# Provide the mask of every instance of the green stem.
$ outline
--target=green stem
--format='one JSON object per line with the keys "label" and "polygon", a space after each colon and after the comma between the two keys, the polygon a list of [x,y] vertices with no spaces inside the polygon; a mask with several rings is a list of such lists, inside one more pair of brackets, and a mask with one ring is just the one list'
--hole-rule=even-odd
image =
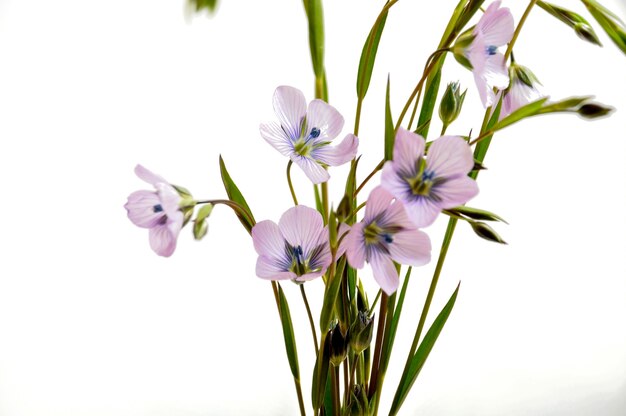
{"label": "green stem", "polygon": [[380,170],[381,170],[385,162],[383,159],[363,181],[358,187],[355,192],[354,195],[355,196],[359,193],[368,181]]}
{"label": "green stem", "polygon": [[211,204],[216,205],[220,204],[225,205],[229,207],[234,211],[239,214],[245,216],[248,221],[253,225],[256,224],[254,220],[247,211],[247,210],[237,203],[233,201],[229,200],[215,199],[217,200],[208,200],[196,201],[196,204]]}
{"label": "green stem", "polygon": [[339,392],[339,368],[331,364],[332,372],[331,382],[332,394],[333,405],[334,415],[332,416],[340,416],[340,408],[341,406]]}
{"label": "green stem", "polygon": [[318,342],[316,334],[316,330],[313,318],[311,312],[309,303],[306,294],[304,287],[304,283],[299,284],[302,297],[304,302],[308,317],[311,329],[314,345],[316,355],[318,355]]}
{"label": "green stem", "polygon": [[372,398],[377,390],[378,375],[384,336],[386,320],[387,307],[388,297],[386,293],[382,292],[380,304],[379,320],[376,338],[376,342],[371,373],[369,386],[368,397]]}
{"label": "green stem", "polygon": [[298,205],[298,201],[295,192],[292,182],[290,173],[293,162],[290,160],[287,165],[286,174],[289,187],[294,203],[294,205]]}
{"label": "green stem", "polygon": [[516,28],[512,38],[508,46],[504,55],[504,61],[506,62],[509,56],[511,55],[513,47],[526,20],[529,15],[532,8],[534,7],[538,0],[531,0],[520,20]]}
{"label": "green stem", "polygon": [[368,317],[372,315],[374,309],[381,295],[382,291],[383,290],[379,289],[373,303],[368,312]]}

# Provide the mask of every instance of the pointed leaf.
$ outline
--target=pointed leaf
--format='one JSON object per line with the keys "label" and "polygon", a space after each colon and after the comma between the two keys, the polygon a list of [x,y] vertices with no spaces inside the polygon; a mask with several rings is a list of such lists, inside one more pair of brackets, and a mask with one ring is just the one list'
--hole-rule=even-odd
{"label": "pointed leaf", "polygon": [[244,197],[230,176],[226,168],[223,158],[220,155],[219,162],[222,179],[226,192],[230,200],[236,203],[245,211],[247,215],[243,215],[237,211],[236,214],[244,227],[250,232],[255,223],[255,221],[251,211]]}
{"label": "pointed leaf", "polygon": [[388,9],[386,9],[379,20],[372,28],[364,44],[361,55],[359,65],[357,77],[357,97],[362,100],[365,96],[369,87],[375,60],[382,33],[385,25],[388,14]]}
{"label": "pointed leaf", "polygon": [[384,156],[385,160],[393,160],[393,150],[395,138],[395,130],[391,112],[390,103],[390,77],[388,76],[386,92],[385,111],[385,129],[384,152]]}
{"label": "pointed leaf", "polygon": [[299,369],[296,344],[292,323],[290,312],[286,298],[280,284],[276,283],[278,287],[280,309],[279,309],[285,344],[287,356],[292,374],[295,379],[299,380]]}
{"label": "pointed leaf", "polygon": [[464,206],[459,206],[454,208],[446,210],[452,213],[475,220],[492,221],[498,221],[502,222],[507,223],[504,219],[497,215],[488,211],[470,207]]}
{"label": "pointed leaf", "polygon": [[330,276],[330,280],[325,290],[322,308],[320,314],[320,328],[322,332],[328,331],[331,322],[334,316],[334,310],[343,277],[346,262],[345,257],[339,261],[336,272],[334,276]]}
{"label": "pointed leaf", "polygon": [[456,289],[425,335],[415,354],[412,358],[406,377],[402,379],[394,397],[390,413],[390,415],[395,415],[400,408],[428,357],[449,316],[455,303],[460,284],[460,282]]}

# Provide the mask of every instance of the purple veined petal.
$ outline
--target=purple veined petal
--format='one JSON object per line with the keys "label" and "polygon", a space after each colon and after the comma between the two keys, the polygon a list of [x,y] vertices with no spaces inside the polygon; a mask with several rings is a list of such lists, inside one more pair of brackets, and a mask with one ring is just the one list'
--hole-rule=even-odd
{"label": "purple veined petal", "polygon": [[141,179],[150,184],[154,186],[158,183],[168,183],[160,176],[155,174],[138,163],[135,168],[135,174]]}
{"label": "purple veined petal", "polygon": [[166,183],[158,183],[156,186],[163,210],[168,217],[172,217],[178,212],[180,212],[179,205],[181,198],[180,194],[170,185]]}
{"label": "purple veined petal", "polygon": [[509,73],[504,59],[504,55],[498,52],[494,55],[490,55],[485,62],[482,74],[489,86],[498,88],[499,89],[503,89],[509,86]]}
{"label": "purple veined petal", "polygon": [[309,259],[309,268],[314,269],[321,268],[324,272],[330,265],[332,261],[332,253],[331,253],[329,237],[328,226],[325,226],[322,230],[314,247],[305,254]]}
{"label": "purple veined petal", "polygon": [[396,134],[393,152],[393,161],[396,171],[401,173],[409,177],[413,177],[417,174],[416,167],[416,162],[419,157],[424,157],[425,141],[423,137],[415,133],[409,131],[401,127]]}
{"label": "purple veined petal", "polygon": [[441,211],[443,209],[430,199],[423,197],[406,204],[406,211],[411,221],[415,227],[420,228],[426,227],[430,225],[434,222]]}
{"label": "purple veined petal", "polygon": [[494,1],[487,9],[477,24],[475,30],[482,34],[487,45],[502,46],[510,42],[514,32],[514,20],[509,8],[499,8],[500,4],[500,1]]}
{"label": "purple veined petal", "polygon": [[184,214],[180,211],[176,211],[172,216],[168,216],[167,221],[167,225],[174,238],[177,239],[180,232],[182,228],[184,220]]}
{"label": "purple veined petal", "polygon": [[327,229],[325,232],[322,216],[317,210],[303,205],[298,205],[287,210],[281,217],[278,224],[281,233],[286,241],[293,247],[302,247],[304,258],[308,258],[311,251],[318,246],[321,239],[321,234],[326,237],[325,241],[328,246],[328,234]]}
{"label": "purple veined petal", "polygon": [[427,234],[418,230],[410,230],[396,233],[393,237],[393,241],[389,246],[390,255],[392,259],[399,263],[414,266],[421,266],[430,262],[432,249],[430,240]]}
{"label": "purple veined petal", "polygon": [[157,193],[153,191],[139,190],[141,191],[136,191],[129,195],[127,203],[123,206],[126,208],[128,217],[134,224],[142,228],[151,228],[155,226],[161,221],[165,214],[161,211],[155,211],[155,207],[159,206],[161,202]]}
{"label": "purple veined petal", "polygon": [[176,248],[177,236],[173,234],[167,223],[165,224],[161,224],[149,229],[149,237],[150,245],[154,252],[161,256],[168,257],[172,255]]}
{"label": "purple veined petal", "polygon": [[545,96],[542,91],[535,87],[531,87],[522,82],[518,81],[512,83],[509,89],[504,94],[501,113],[500,114],[500,120],[521,107],[532,102],[539,100]]}
{"label": "purple veined petal", "polygon": [[359,269],[363,268],[366,258],[366,254],[364,234],[363,230],[364,226],[363,222],[360,222],[353,225],[349,232],[349,234],[344,238],[346,250],[345,252],[348,263],[354,268]]}
{"label": "purple veined petal", "polygon": [[273,147],[283,155],[289,157],[294,151],[293,143],[291,139],[278,123],[262,123],[259,128],[261,136]]}
{"label": "purple veined petal", "polygon": [[391,258],[387,255],[377,250],[372,250],[369,262],[372,268],[374,278],[381,288],[387,295],[391,295],[397,290],[399,283],[399,278],[394,264]]}
{"label": "purple veined petal", "polygon": [[382,187],[378,186],[372,190],[368,197],[365,209],[364,222],[369,223],[378,217],[385,213],[394,198],[394,196]]}
{"label": "purple veined petal", "polygon": [[300,276],[297,276],[293,279],[297,282],[303,282],[312,280],[321,276],[325,273],[327,268],[324,268],[317,272],[307,273]]}
{"label": "purple veined petal", "polygon": [[315,143],[319,142],[332,141],[338,136],[342,129],[344,124],[344,118],[336,109],[324,101],[319,99],[314,99],[309,105],[306,117],[306,126],[307,130],[304,135],[304,137],[308,137],[314,127],[319,130],[319,135],[315,139]]}
{"label": "purple veined petal", "polygon": [[278,266],[283,271],[288,269],[290,265],[291,259],[288,259],[285,253],[285,239],[282,234],[278,225],[272,221],[268,220],[264,220],[257,223],[252,229],[251,233],[255,250],[259,255],[273,260]]}
{"label": "purple veined petal", "polygon": [[340,223],[338,229],[337,233],[337,237],[339,244],[339,246],[337,250],[336,257],[337,258],[341,257],[346,251],[348,246],[348,240],[347,238],[351,229],[350,225],[344,223]]}
{"label": "purple veined petal", "polygon": [[379,215],[378,224],[381,228],[391,227],[395,228],[400,227],[404,229],[414,229],[415,226],[408,216],[405,205],[400,199],[394,199],[380,217]]}
{"label": "purple veined petal", "polygon": [[477,195],[479,191],[476,181],[467,176],[463,175],[450,179],[442,184],[436,186],[432,191],[437,195],[438,199],[436,205],[443,209],[453,208],[466,203]]}
{"label": "purple veined petal", "polygon": [[295,88],[288,86],[279,86],[276,90],[273,97],[273,103],[274,109],[282,127],[290,138],[294,139],[299,138],[301,134],[302,122],[306,114],[306,101],[302,92]]}
{"label": "purple veined petal", "polygon": [[391,161],[387,161],[383,166],[381,177],[381,186],[391,193],[396,198],[405,201],[411,199],[413,195],[409,185],[405,179],[397,172],[395,163]]}
{"label": "purple veined petal", "polygon": [[339,166],[350,161],[355,158],[356,154],[357,154],[359,142],[357,137],[352,134],[347,134],[340,144],[336,146],[322,146],[313,150],[311,156],[316,160],[330,166]]}
{"label": "purple veined petal", "polygon": [[262,255],[258,257],[256,265],[256,273],[259,278],[270,280],[294,280],[297,276],[296,274],[287,270],[283,268],[275,262],[273,258],[269,258]]}
{"label": "purple veined petal", "polygon": [[435,173],[435,177],[447,177],[459,175],[466,175],[473,168],[474,164],[473,152],[467,143],[461,137],[455,136],[442,136],[434,141],[429,148],[426,166],[427,170]]}
{"label": "purple veined petal", "polygon": [[329,173],[320,165],[314,160],[308,157],[301,156],[293,153],[290,157],[292,161],[300,167],[311,181],[312,183],[317,184],[322,183],[327,181],[330,177]]}
{"label": "purple veined petal", "polygon": [[483,74],[475,70],[474,69],[473,74],[475,81],[480,97],[484,107],[487,108],[493,105],[495,100],[495,95],[491,86],[489,86],[484,77]]}

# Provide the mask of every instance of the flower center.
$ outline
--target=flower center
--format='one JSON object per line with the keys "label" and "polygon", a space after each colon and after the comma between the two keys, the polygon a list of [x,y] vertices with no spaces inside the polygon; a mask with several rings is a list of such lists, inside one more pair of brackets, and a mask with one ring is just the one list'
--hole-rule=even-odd
{"label": "flower center", "polygon": [[321,143],[317,145],[310,143],[315,139],[319,137],[321,133],[320,129],[314,126],[307,137],[300,137],[294,144],[294,152],[301,156],[306,157],[310,156],[311,152],[314,147],[318,147]]}
{"label": "flower center", "polygon": [[375,221],[366,226],[364,229],[364,233],[365,241],[366,245],[378,244],[383,241],[389,244],[393,242],[393,236],[389,232],[385,232],[381,227],[377,225]]}
{"label": "flower center", "polygon": [[161,204],[157,204],[153,206],[153,212],[155,213],[162,212],[163,210],[163,208]]}
{"label": "flower center", "polygon": [[492,56],[496,54],[497,50],[497,46],[491,45],[490,45],[486,47],[486,51],[488,55]]}

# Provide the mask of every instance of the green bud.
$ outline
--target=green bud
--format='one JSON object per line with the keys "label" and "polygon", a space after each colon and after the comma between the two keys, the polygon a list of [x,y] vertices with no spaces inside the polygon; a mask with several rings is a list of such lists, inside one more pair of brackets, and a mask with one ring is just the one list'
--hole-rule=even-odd
{"label": "green bud", "polygon": [[593,119],[605,116],[611,113],[614,109],[611,107],[607,106],[597,103],[589,103],[581,106],[577,109],[577,113],[582,117],[590,119]]}
{"label": "green bud", "polygon": [[197,220],[197,218],[194,222],[193,233],[194,237],[196,240],[200,240],[207,234],[208,230],[208,224],[206,220]]}
{"label": "green bud", "polygon": [[509,68],[509,75],[511,80],[510,85],[512,85],[517,82],[521,82],[531,88],[536,88],[537,84],[541,85],[541,83],[538,79],[530,69],[524,66],[520,65],[516,63],[512,63]]}
{"label": "green bud", "polygon": [[194,8],[196,12],[199,12],[205,9],[210,12],[214,12],[217,6],[217,0],[189,0],[188,2],[190,6]]}
{"label": "green bud", "polygon": [[369,318],[367,312],[363,311],[360,311],[349,329],[349,341],[350,347],[357,355],[369,347],[373,336],[373,316]]}
{"label": "green bud", "polygon": [[592,27],[585,23],[578,23],[574,25],[574,30],[577,35],[582,39],[596,45],[601,46],[602,45],[595,32]]}
{"label": "green bud", "polygon": [[502,244],[507,244],[490,226],[482,222],[475,221],[471,221],[470,224],[474,232],[479,236],[489,241],[496,242]]}
{"label": "green bud", "polygon": [[454,121],[456,120],[460,113],[467,90],[465,90],[461,95],[460,90],[460,85],[458,81],[456,82],[449,83],[443,95],[439,108],[439,115],[444,125],[448,126]]}
{"label": "green bud", "polygon": [[181,210],[183,213],[184,217],[183,226],[185,226],[191,219],[193,215],[194,211],[194,206],[185,205],[187,206],[181,206]]}
{"label": "green bud", "polygon": [[335,321],[333,328],[329,332],[328,336],[330,339],[330,362],[335,366],[339,366],[345,359],[347,355],[348,349],[347,334],[342,333],[341,326]]}
{"label": "green bud", "polygon": [[362,385],[355,385],[353,389],[350,393],[349,401],[347,407],[347,415],[352,416],[364,416],[369,415],[369,405],[366,392]]}

